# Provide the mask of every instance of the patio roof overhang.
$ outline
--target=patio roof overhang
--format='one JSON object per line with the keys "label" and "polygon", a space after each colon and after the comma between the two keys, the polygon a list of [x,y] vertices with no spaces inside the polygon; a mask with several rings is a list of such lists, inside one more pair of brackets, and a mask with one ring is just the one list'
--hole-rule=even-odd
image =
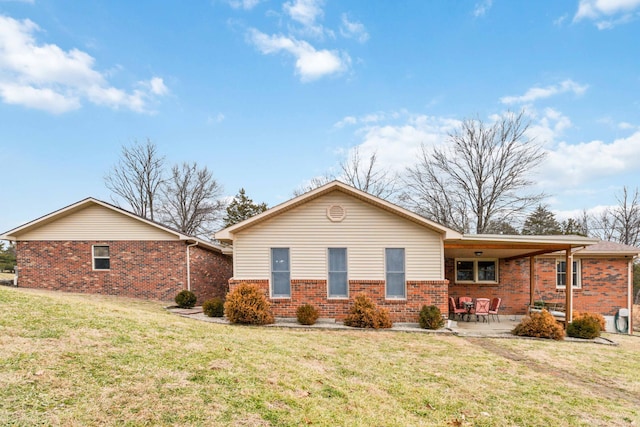
{"label": "patio roof overhang", "polygon": [[598,239],[572,235],[553,235],[537,236],[515,235],[465,235],[457,239],[445,239],[444,244],[445,258],[475,258],[480,257],[485,258],[514,259],[533,256],[560,251],[572,250],[599,243]]}

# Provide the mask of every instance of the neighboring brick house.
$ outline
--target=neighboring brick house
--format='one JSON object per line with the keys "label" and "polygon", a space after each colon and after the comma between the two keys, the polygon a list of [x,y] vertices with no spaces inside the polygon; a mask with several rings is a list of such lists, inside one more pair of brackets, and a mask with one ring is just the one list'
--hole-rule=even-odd
{"label": "neighboring brick house", "polygon": [[74,292],[115,295],[164,301],[171,301],[182,289],[191,289],[197,296],[200,303],[208,298],[225,295],[232,272],[231,256],[224,254],[221,246],[179,232],[97,199],[88,198],[4,233],[0,238],[15,241],[19,287],[36,288]]}
{"label": "neighboring brick house", "polygon": [[[598,312],[611,318],[621,307],[631,309],[631,272],[633,260],[640,252],[637,248],[621,247],[578,236],[538,236],[464,235],[343,183],[334,181],[216,233],[216,239],[233,245],[234,272],[230,288],[242,282],[257,283],[269,298],[276,316],[294,317],[296,309],[304,303],[311,303],[318,308],[322,317],[341,319],[345,317],[356,295],[362,293],[369,295],[376,304],[389,309],[394,322],[416,322],[422,305],[436,305],[446,315],[449,296],[498,297],[504,299],[500,314],[523,315],[533,299],[569,301],[574,310]],[[563,268],[569,258],[577,267],[577,273],[567,278]],[[568,296],[563,288],[565,282],[573,282],[574,277],[578,278]],[[532,276],[530,265],[532,259],[535,267]]]}

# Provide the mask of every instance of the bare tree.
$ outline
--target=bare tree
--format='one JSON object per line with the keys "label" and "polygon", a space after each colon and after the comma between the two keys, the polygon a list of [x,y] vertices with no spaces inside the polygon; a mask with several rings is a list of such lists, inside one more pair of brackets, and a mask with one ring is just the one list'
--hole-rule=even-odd
{"label": "bare tree", "polygon": [[341,174],[338,177],[331,173],[327,173],[321,176],[314,177],[311,181],[293,191],[294,196],[298,196],[328,183],[337,179],[358,189],[378,197],[386,199],[392,199],[397,193],[399,177],[388,169],[380,167],[378,160],[377,153],[373,152],[367,160],[363,159],[360,154],[359,147],[356,147],[351,150],[348,158],[340,163]]}
{"label": "bare tree", "polygon": [[618,205],[614,207],[606,209],[597,216],[592,217],[591,221],[590,230],[594,236],[603,240],[612,241],[629,245],[636,246],[640,245],[640,196],[637,187],[632,195],[625,185],[621,193],[616,197]]}
{"label": "bare tree", "polygon": [[366,161],[360,155],[359,147],[355,146],[351,151],[349,158],[345,161],[341,163],[342,177],[344,182],[358,189],[378,197],[385,199],[389,199],[396,195],[397,189],[398,177],[388,169],[381,168],[378,163],[377,152],[373,152]]}
{"label": "bare tree", "polygon": [[223,190],[211,173],[206,167],[200,169],[195,162],[190,164],[184,163],[180,166],[176,165],[171,169],[171,174],[162,187],[162,199],[161,218],[164,223],[186,234],[205,237],[213,231],[216,221],[220,220],[225,205],[220,199]]}
{"label": "bare tree", "polygon": [[544,159],[545,151],[525,135],[530,125],[522,113],[517,114],[509,113],[504,115],[491,125],[487,125],[479,119],[469,119],[464,121],[459,129],[449,135],[448,145],[430,150],[423,145],[418,162],[407,170],[406,189],[401,200],[407,207],[427,217],[463,232],[485,233],[492,220],[512,219],[523,215],[528,209],[537,204],[544,198],[544,194],[525,193],[532,182],[527,175]]}
{"label": "bare tree", "polygon": [[164,163],[164,156],[158,155],[156,145],[148,139],[144,145],[137,142],[130,146],[123,146],[121,150],[121,156],[118,162],[104,178],[106,187],[114,193],[116,197],[112,197],[112,201],[119,206],[122,200],[128,204],[134,213],[148,219],[154,220],[156,207],[155,203],[158,196],[160,187],[163,181]]}

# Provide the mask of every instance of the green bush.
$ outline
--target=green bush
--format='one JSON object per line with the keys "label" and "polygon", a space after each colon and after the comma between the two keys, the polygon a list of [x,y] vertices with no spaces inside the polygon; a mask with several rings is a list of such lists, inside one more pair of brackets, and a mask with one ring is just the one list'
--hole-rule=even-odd
{"label": "green bush", "polygon": [[564,340],[564,329],[545,308],[538,313],[534,312],[522,319],[521,323],[514,328],[512,332],[514,335],[523,336],[546,338],[557,340]]}
{"label": "green bush", "polygon": [[583,315],[575,319],[567,326],[567,335],[574,338],[593,339],[600,336],[601,330],[601,326],[597,318],[593,316]]}
{"label": "green bush", "polygon": [[574,311],[573,314],[573,319],[574,321],[580,318],[586,317],[590,318],[599,324],[600,327],[600,331],[605,331],[606,327],[606,322],[604,318],[601,314],[597,313],[587,312],[580,312]]}
{"label": "green bush", "polygon": [[224,302],[221,298],[217,297],[205,301],[202,305],[203,310],[204,314],[210,317],[224,317]]}
{"label": "green bush", "polygon": [[354,303],[345,319],[344,324],[352,327],[380,329],[381,328],[391,328],[392,324],[388,310],[378,307],[365,294],[360,294],[355,297]]}
{"label": "green bush", "polygon": [[304,304],[297,308],[296,314],[298,322],[303,325],[311,325],[315,324],[319,316],[319,312],[313,305],[309,304]]}
{"label": "green bush", "polygon": [[176,304],[181,308],[191,308],[195,306],[197,298],[193,292],[187,290],[183,290],[176,295],[175,300]]}
{"label": "green bush", "polygon": [[270,304],[267,300],[262,290],[257,285],[242,282],[228,294],[224,306],[224,313],[231,323],[261,325],[274,323],[275,319],[271,311]]}
{"label": "green bush", "polygon": [[424,305],[421,310],[419,314],[419,323],[421,328],[426,329],[431,329],[435,330],[443,327],[445,322],[443,318],[440,310],[437,306],[433,305],[428,306]]}

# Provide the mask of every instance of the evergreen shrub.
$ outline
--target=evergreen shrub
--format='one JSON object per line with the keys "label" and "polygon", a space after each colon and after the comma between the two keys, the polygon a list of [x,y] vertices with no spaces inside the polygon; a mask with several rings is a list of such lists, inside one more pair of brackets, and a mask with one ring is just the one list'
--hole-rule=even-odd
{"label": "evergreen shrub", "polygon": [[243,282],[228,294],[224,306],[224,311],[226,316],[231,323],[258,325],[273,324],[275,320],[271,310],[270,305],[261,289],[257,285]]}
{"label": "evergreen shrub", "polygon": [[345,325],[353,327],[378,329],[381,328],[392,328],[392,322],[388,310],[384,308],[380,308],[369,298],[364,294],[360,294],[355,297],[354,303],[344,321]]}
{"label": "evergreen shrub", "polygon": [[512,331],[513,335],[553,339],[556,340],[564,340],[564,329],[546,309],[544,309],[539,312],[530,313],[530,315],[523,318],[521,322]]}
{"label": "evergreen shrub", "polygon": [[307,303],[302,305],[297,309],[296,314],[298,322],[303,325],[311,325],[315,324],[319,316],[319,311],[312,305]]}
{"label": "evergreen shrub", "polygon": [[205,301],[202,306],[204,314],[210,317],[224,317],[224,302],[221,298],[217,297]]}
{"label": "evergreen shrub", "polygon": [[192,292],[187,290],[183,290],[176,295],[175,299],[175,303],[181,308],[191,308],[195,306],[197,299],[196,295]]}
{"label": "evergreen shrub", "polygon": [[428,306],[424,305],[421,310],[419,314],[419,323],[421,328],[426,329],[431,329],[435,330],[443,327],[445,322],[443,318],[440,310],[437,306],[433,305]]}

